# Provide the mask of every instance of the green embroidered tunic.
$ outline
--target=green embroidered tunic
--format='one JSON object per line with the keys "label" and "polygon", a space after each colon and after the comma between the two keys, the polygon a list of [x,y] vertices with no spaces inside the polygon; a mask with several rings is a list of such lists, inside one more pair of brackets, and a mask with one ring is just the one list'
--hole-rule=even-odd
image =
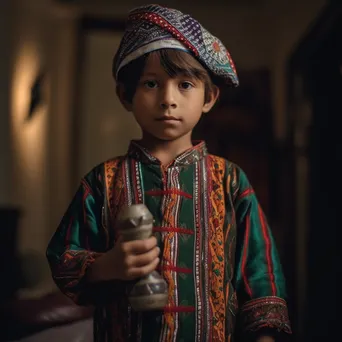
{"label": "green embroidered tunic", "polygon": [[[254,332],[264,328],[291,334],[285,299],[285,282],[275,244],[264,214],[244,172],[236,165],[222,158],[208,154],[205,143],[201,142],[179,156],[166,167],[133,140],[130,145],[127,155],[107,161],[97,166],[83,178],[76,194],[48,246],[47,255],[55,282],[64,293],[80,305],[94,305],[94,340],[99,342],[126,341],[184,341],[232,341],[237,327],[243,332]],[[115,227],[115,218],[121,207],[136,203],[145,203],[155,218],[154,231],[161,249],[161,261],[158,269],[168,283],[169,297],[167,306],[161,312],[137,313],[130,308],[127,298],[130,283],[121,281],[92,284],[86,282],[87,269],[95,259],[113,247],[118,236]]]}

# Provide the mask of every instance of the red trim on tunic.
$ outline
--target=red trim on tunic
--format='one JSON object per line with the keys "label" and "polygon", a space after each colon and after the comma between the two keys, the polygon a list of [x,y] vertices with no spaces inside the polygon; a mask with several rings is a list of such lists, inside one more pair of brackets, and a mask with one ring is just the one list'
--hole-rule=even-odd
{"label": "red trim on tunic", "polygon": [[272,295],[275,296],[276,294],[276,289],[274,276],[273,269],[271,254],[271,245],[270,238],[268,233],[267,224],[264,215],[260,206],[259,204],[258,209],[258,211],[261,223],[262,231],[265,243],[266,249],[266,258],[268,271],[270,278],[271,285],[272,291]]}
{"label": "red trim on tunic", "polygon": [[153,230],[153,232],[173,232],[181,234],[185,234],[192,235],[194,234],[194,231],[190,229],[179,228],[173,227],[154,227]]}
{"label": "red trim on tunic", "polygon": [[180,190],[176,189],[169,189],[165,190],[152,190],[146,191],[146,194],[152,196],[156,196],[171,195],[173,194],[185,197],[189,199],[192,199],[192,195]]}
{"label": "red trim on tunic", "polygon": [[169,313],[186,312],[193,312],[195,311],[195,307],[191,306],[168,306],[164,308],[164,312]]}
{"label": "red trim on tunic", "polygon": [[246,218],[246,229],[245,233],[244,250],[242,258],[242,262],[241,271],[242,275],[245,285],[246,291],[251,298],[252,298],[252,292],[250,287],[248,283],[247,274],[246,276],[245,270],[247,259],[249,238],[250,230],[250,216],[248,213],[248,215]]}
{"label": "red trim on tunic", "polygon": [[254,190],[251,188],[249,188],[245,190],[239,195],[238,200],[240,200],[252,194],[254,194]]}
{"label": "red trim on tunic", "polygon": [[184,273],[188,274],[192,273],[192,269],[191,268],[179,267],[171,265],[162,265],[158,267],[158,270],[161,271],[165,270],[168,271],[173,271],[179,273]]}

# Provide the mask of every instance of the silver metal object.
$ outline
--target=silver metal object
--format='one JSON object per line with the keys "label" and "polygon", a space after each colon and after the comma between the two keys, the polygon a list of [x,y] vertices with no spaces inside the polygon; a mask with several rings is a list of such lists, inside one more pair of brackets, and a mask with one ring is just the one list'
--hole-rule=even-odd
{"label": "silver metal object", "polygon": [[[129,295],[129,300],[132,308],[136,311],[162,310],[167,303],[168,295],[168,287],[166,282],[157,271],[153,271],[152,273],[142,278],[135,283]],[[142,240],[147,239],[152,236],[153,230],[153,216],[144,204],[133,204],[122,209],[117,218],[117,226],[120,231],[124,241]]]}

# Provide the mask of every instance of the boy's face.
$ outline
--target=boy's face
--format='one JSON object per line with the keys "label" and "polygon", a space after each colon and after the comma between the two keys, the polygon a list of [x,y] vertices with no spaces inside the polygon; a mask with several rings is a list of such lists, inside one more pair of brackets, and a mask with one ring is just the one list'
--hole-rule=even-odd
{"label": "boy's face", "polygon": [[211,102],[204,103],[205,93],[205,87],[203,82],[195,78],[179,75],[174,77],[170,77],[163,68],[158,57],[152,54],[148,59],[141,77],[138,84],[131,104],[125,104],[126,108],[132,112],[143,131],[161,140],[174,140],[190,133],[198,122],[202,114],[208,112],[213,106],[218,96],[213,94]]}

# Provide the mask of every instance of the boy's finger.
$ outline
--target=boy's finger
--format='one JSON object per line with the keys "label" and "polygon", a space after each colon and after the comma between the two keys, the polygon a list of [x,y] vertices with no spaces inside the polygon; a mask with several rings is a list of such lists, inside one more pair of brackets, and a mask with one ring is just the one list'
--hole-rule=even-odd
{"label": "boy's finger", "polygon": [[137,268],[132,269],[131,273],[130,271],[132,277],[134,278],[138,278],[143,277],[149,274],[156,269],[157,266],[160,260],[159,258],[156,258],[153,262],[145,266]]}
{"label": "boy's finger", "polygon": [[125,243],[124,244],[123,248],[126,253],[137,254],[142,254],[147,252],[157,246],[157,239],[153,236],[145,240],[138,240],[132,241]]}
{"label": "boy's finger", "polygon": [[154,247],[154,248],[147,252],[139,255],[135,255],[131,257],[131,265],[133,265],[133,267],[142,267],[147,265],[153,262],[159,255],[160,251],[159,247]]}

